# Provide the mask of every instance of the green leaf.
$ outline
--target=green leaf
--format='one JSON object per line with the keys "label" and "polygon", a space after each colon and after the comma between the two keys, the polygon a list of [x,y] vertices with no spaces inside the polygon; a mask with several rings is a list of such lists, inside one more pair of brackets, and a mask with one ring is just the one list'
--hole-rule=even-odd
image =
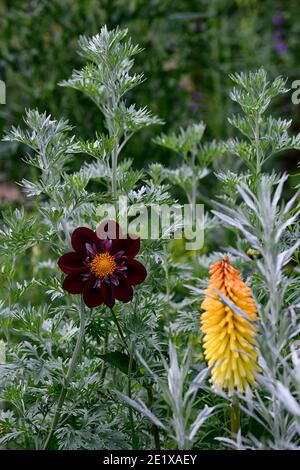
{"label": "green leaf", "polygon": [[[126,354],[119,351],[115,351],[102,355],[100,355],[100,358],[111,365],[117,368],[122,372],[128,375],[129,363],[129,356]],[[137,366],[135,361],[133,361],[132,366],[132,372],[136,374],[137,368]]]}

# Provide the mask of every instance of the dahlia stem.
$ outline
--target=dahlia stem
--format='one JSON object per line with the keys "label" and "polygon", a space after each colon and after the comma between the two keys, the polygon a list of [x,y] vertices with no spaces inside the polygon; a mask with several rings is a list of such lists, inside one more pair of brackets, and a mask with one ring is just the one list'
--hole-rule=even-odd
{"label": "dahlia stem", "polygon": [[231,408],[230,406],[231,426],[231,430],[232,438],[234,438],[235,439],[238,432],[240,428],[240,410],[238,397],[235,394],[232,399]]}
{"label": "dahlia stem", "polygon": [[[100,378],[100,382],[104,382],[105,377],[107,370],[107,364],[104,360],[102,367]],[[109,333],[106,329],[104,341],[103,355],[107,353],[107,349],[109,341]]]}
{"label": "dahlia stem", "polygon": [[[130,348],[129,348],[123,332],[113,308],[111,308],[111,312],[122,342],[129,356],[128,374],[128,385],[127,392],[130,399],[132,396],[132,388],[131,390],[132,382],[131,376],[132,374],[132,368],[134,357],[134,343],[131,343]],[[129,407],[129,421],[131,430],[132,440],[132,445],[133,449],[137,449],[137,441],[135,432],[134,425],[133,411],[131,407]]]}
{"label": "dahlia stem", "polygon": [[76,344],[69,367],[65,381],[67,383],[63,387],[60,394],[55,414],[53,418],[52,424],[48,435],[44,445],[43,450],[46,450],[48,446],[52,436],[60,420],[61,413],[62,409],[67,393],[69,385],[73,375],[82,346],[84,337],[85,326],[86,320],[84,304],[82,296],[81,295],[80,310],[80,326]]}
{"label": "dahlia stem", "polygon": [[120,325],[117,317],[113,309],[114,308],[111,308],[111,312],[115,323],[117,328],[122,342],[127,351],[128,351],[128,348],[126,340]]}

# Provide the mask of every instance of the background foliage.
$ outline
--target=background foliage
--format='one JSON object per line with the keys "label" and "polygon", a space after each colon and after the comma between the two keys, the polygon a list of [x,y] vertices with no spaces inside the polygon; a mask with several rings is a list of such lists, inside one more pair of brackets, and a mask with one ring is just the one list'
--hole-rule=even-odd
{"label": "background foliage", "polygon": [[[297,77],[298,2],[250,0],[155,1],[2,1],[0,8],[1,77],[7,82],[7,104],[0,107],[2,143],[0,149],[0,224],[1,281],[0,286],[0,441],[2,448],[43,448],[62,387],[69,386],[60,423],[49,441],[49,447],[62,449],[103,448],[152,448],[160,444],[163,448],[182,448],[299,449],[299,250],[299,198],[296,192],[299,143],[299,106],[292,105],[289,85]],[[72,381],[66,382],[67,369],[79,329],[78,299],[63,293],[56,259],[69,248],[71,230],[80,225],[97,226],[96,206],[111,201],[115,178],[118,194],[128,194],[132,203],[205,202],[205,245],[198,253],[187,253],[179,242],[144,241],[141,258],[150,273],[144,285],[137,289],[132,303],[115,307],[127,343],[120,337],[114,319],[105,307],[96,308],[88,317],[82,353]],[[227,253],[253,290],[260,314],[259,338],[261,374],[255,396],[240,397],[243,412],[241,434],[231,437],[227,395],[211,390],[203,357],[199,327],[199,307],[207,281],[209,265]],[[96,106],[87,95],[94,95],[93,83],[85,84],[81,94],[72,71],[90,65],[84,72],[97,79],[107,71],[100,60],[129,58],[128,51],[121,48],[111,55],[100,54],[107,39],[104,32],[97,43],[97,58],[90,53],[87,42],[81,41],[82,56],[78,54],[78,36],[97,34],[105,23],[109,29],[127,27],[133,43],[143,47],[128,78],[121,59],[113,77],[115,96],[126,92],[126,104],[121,100],[111,101],[107,82],[103,81],[105,94],[96,89]],[[141,83],[131,75],[142,73],[147,80]],[[115,173],[111,162],[120,151]],[[92,61],[102,68],[98,76],[92,66]],[[119,76],[127,77],[121,90]],[[124,138],[131,137],[123,148]]]}
{"label": "background foliage", "polygon": [[[137,56],[136,72],[143,71],[148,80],[135,92],[134,99],[140,107],[151,103],[152,111],[165,121],[164,131],[178,130],[180,126],[202,119],[207,123],[208,138],[228,138],[232,133],[232,128],[228,125],[226,116],[231,114],[233,105],[228,95],[230,86],[229,73],[251,70],[263,65],[270,76],[285,75],[291,81],[297,78],[297,46],[300,27],[298,22],[299,6],[297,0],[291,0],[287,3],[279,0],[194,0],[109,1],[103,0],[63,1],[2,1],[0,7],[0,76],[5,78],[7,85],[7,105],[0,108],[1,131],[21,122],[24,108],[37,108],[59,118],[62,108],[64,117],[74,123],[83,137],[91,137],[95,128],[101,129],[103,122],[98,112],[84,96],[57,87],[57,83],[69,77],[70,70],[83,63],[77,52],[77,41],[80,34],[94,35],[102,25],[128,27],[134,43],[140,43],[144,49],[143,56]],[[164,162],[170,159],[170,153],[160,150],[150,142],[156,130],[150,129],[136,136],[128,148],[128,155],[133,156],[137,165],[141,166],[145,160],[159,160]],[[27,172],[26,168],[17,166],[17,149],[1,144],[1,180],[12,181],[20,179],[20,171]],[[283,117],[293,117],[293,126],[296,131],[299,125],[299,112],[291,103],[289,95],[275,103],[276,111]],[[276,159],[276,167],[296,169],[296,158],[292,152]]]}

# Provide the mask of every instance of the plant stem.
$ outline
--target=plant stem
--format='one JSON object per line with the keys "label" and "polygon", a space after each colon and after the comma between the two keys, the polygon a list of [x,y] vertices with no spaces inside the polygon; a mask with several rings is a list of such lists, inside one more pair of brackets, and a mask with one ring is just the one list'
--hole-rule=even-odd
{"label": "plant stem", "polygon": [[116,138],[115,140],[115,146],[112,152],[112,163],[111,161],[112,167],[112,194],[116,211],[117,214],[117,170],[118,150],[118,143]]}
{"label": "plant stem", "polygon": [[[159,428],[154,424],[152,424],[152,430],[154,439],[155,447],[157,450],[161,450],[160,437],[159,432]],[[151,410],[153,403],[153,393],[152,384],[150,383],[146,386],[148,397],[148,406],[150,410]]]}
{"label": "plant stem", "polygon": [[258,175],[260,173],[261,169],[260,148],[260,142],[259,127],[260,119],[260,115],[259,113],[256,117],[255,124],[255,129],[254,136],[255,140],[256,156],[256,174]]}
{"label": "plant stem", "polygon": [[120,325],[117,317],[113,309],[114,308],[111,308],[111,312],[115,323],[119,333],[121,339],[123,344],[127,351],[128,351],[128,348],[126,340]]}
{"label": "plant stem", "polygon": [[[128,397],[132,399],[132,394],[131,387],[132,383],[131,379],[132,369],[134,354],[134,345],[135,344],[131,343],[130,350],[129,362],[128,371]],[[133,449],[137,449],[138,448],[138,444],[137,439],[135,432],[134,423],[133,412],[132,407],[129,407],[129,418],[131,431],[132,439],[132,445]]]}
{"label": "plant stem", "polygon": [[197,189],[197,185],[198,181],[196,171],[196,167],[195,162],[196,156],[195,151],[193,151],[192,156],[191,166],[192,170],[192,192],[191,196],[192,212],[192,224],[194,221],[194,217],[195,219],[196,222],[196,209]]}
{"label": "plant stem", "polygon": [[68,370],[66,378],[66,383],[63,387],[60,394],[56,410],[49,433],[42,449],[46,450],[48,446],[52,436],[59,422],[62,409],[68,389],[68,386],[72,378],[82,346],[84,335],[86,319],[83,299],[81,296],[80,309],[80,327],[75,348],[72,357]]}
{"label": "plant stem", "polygon": [[169,269],[168,258],[168,254],[167,250],[166,245],[163,246],[164,256],[164,260],[163,267],[165,275],[166,287],[166,291],[165,293],[167,302],[169,303],[170,301],[171,291],[170,293],[169,278]]}
{"label": "plant stem", "polygon": [[[113,308],[111,308],[111,312],[115,323],[119,333],[120,338],[126,350],[129,355],[128,376],[128,387],[127,392],[130,399],[132,396],[131,386],[132,384],[131,378],[133,361],[134,357],[134,345],[132,342],[129,349],[123,332]],[[133,411],[131,407],[129,407],[129,419],[131,431],[132,439],[132,445],[133,449],[137,449],[137,440],[135,432],[133,415]]]}
{"label": "plant stem", "polygon": [[71,246],[71,239],[70,234],[68,230],[66,220],[63,218],[61,222],[62,227],[64,232],[65,238],[65,242],[70,249]]}
{"label": "plant stem", "polygon": [[232,399],[232,403],[230,408],[231,424],[231,430],[232,438],[236,438],[236,436],[240,428],[240,411],[238,398],[235,394]]}
{"label": "plant stem", "polygon": [[[109,341],[109,333],[106,329],[104,341],[103,355],[107,353],[107,349]],[[100,382],[102,382],[104,381],[107,370],[107,366],[106,362],[103,362],[103,364],[100,377]]]}

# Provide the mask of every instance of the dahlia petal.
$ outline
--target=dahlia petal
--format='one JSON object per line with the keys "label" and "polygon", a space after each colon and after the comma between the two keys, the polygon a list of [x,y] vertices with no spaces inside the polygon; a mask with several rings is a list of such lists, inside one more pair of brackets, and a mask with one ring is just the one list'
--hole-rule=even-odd
{"label": "dahlia petal", "polygon": [[90,243],[86,243],[85,245],[86,251],[87,256],[91,257],[95,257],[97,253],[97,248],[95,242],[92,246]]}
{"label": "dahlia petal", "polygon": [[99,244],[99,240],[95,232],[88,228],[84,227],[78,227],[80,228],[75,229],[73,233],[72,232],[71,243],[73,248],[76,252],[85,256],[86,256],[87,253],[86,248],[86,244],[93,246],[94,243],[97,248]]}
{"label": "dahlia petal", "polygon": [[121,260],[124,254],[124,251],[121,251],[114,253],[114,258],[119,261],[120,260]]}
{"label": "dahlia petal", "polygon": [[84,258],[79,254],[75,252],[70,252],[61,256],[58,261],[58,265],[62,271],[66,274],[70,274],[81,273],[86,272],[88,268],[84,263]]}
{"label": "dahlia petal", "polygon": [[82,280],[82,278],[80,274],[69,274],[65,279],[62,286],[63,289],[72,294],[81,294],[83,291],[86,283]]}
{"label": "dahlia petal", "polygon": [[140,239],[139,237],[135,238],[133,238],[128,235],[128,238],[124,239],[120,239],[114,240],[113,241],[112,247],[110,251],[113,254],[117,254],[121,251],[123,251],[125,256],[128,258],[134,258],[138,253],[140,249]]}
{"label": "dahlia petal", "polygon": [[109,252],[109,251],[111,248],[112,244],[112,240],[108,239],[101,241],[101,247],[104,252]]}
{"label": "dahlia petal", "polygon": [[110,283],[106,282],[102,282],[101,285],[101,293],[103,300],[104,303],[110,308],[114,307],[115,301],[113,294],[112,286]]}
{"label": "dahlia petal", "polygon": [[128,259],[127,262],[127,271],[126,276],[131,285],[135,285],[139,284],[143,282],[147,276],[147,271],[143,264],[138,261],[134,259]]}
{"label": "dahlia petal", "polygon": [[126,279],[120,279],[120,282],[118,286],[113,286],[113,292],[116,299],[121,301],[124,302],[128,302],[132,300],[133,296],[133,291],[132,287]]}
{"label": "dahlia petal", "polygon": [[88,281],[91,275],[91,274],[90,270],[86,272],[81,274],[81,275],[83,281]]}
{"label": "dahlia petal", "polygon": [[127,257],[134,258],[138,253],[140,249],[140,238],[138,237],[136,238],[129,238],[126,240],[127,244],[126,251],[125,249],[125,254]]}
{"label": "dahlia petal", "polygon": [[96,307],[102,304],[103,303],[103,299],[101,294],[101,290],[92,288],[93,289],[89,289],[84,292],[83,293],[83,298],[84,302],[87,307],[92,308]]}
{"label": "dahlia petal", "polygon": [[83,298],[84,302],[89,308],[93,308],[98,306],[103,303],[103,299],[101,294],[101,290],[99,287],[95,287],[95,285],[97,280],[95,276],[91,275],[89,280],[86,284],[83,293]]}
{"label": "dahlia petal", "polygon": [[121,266],[117,266],[116,271],[119,272],[123,272],[127,271],[127,266],[123,265],[119,265]]}
{"label": "dahlia petal", "polygon": [[120,285],[119,284],[119,279],[117,275],[116,274],[112,274],[110,277],[111,283],[116,286]]}

